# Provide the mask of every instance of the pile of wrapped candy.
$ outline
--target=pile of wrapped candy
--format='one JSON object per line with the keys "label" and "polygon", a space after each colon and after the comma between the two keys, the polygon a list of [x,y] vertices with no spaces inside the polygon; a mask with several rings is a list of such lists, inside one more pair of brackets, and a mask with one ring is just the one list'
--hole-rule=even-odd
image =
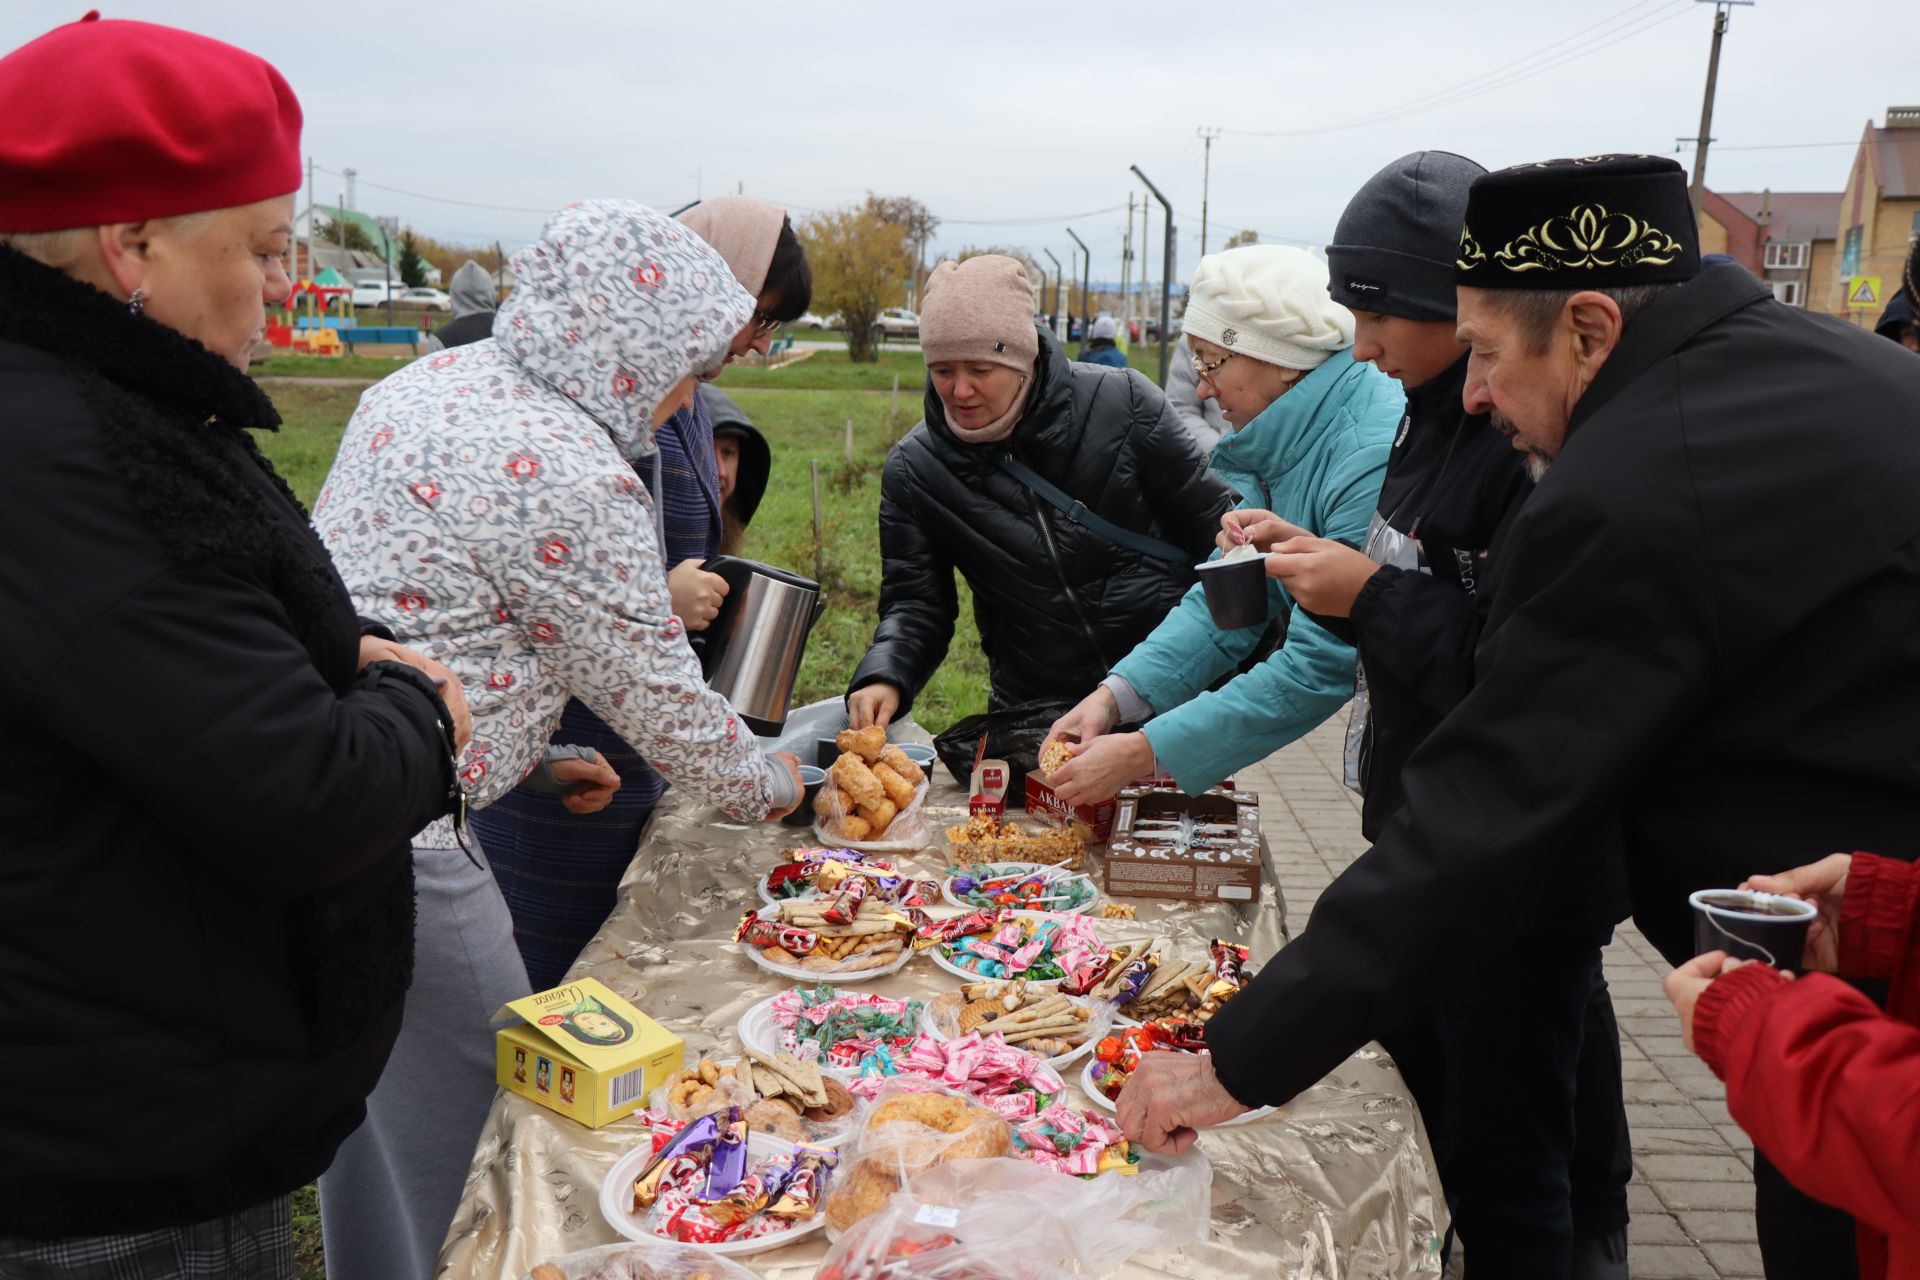
{"label": "pile of wrapped candy", "polygon": [[[1211,968],[1186,979],[1155,1002],[1158,1007],[1179,1009],[1170,1016],[1156,1017],[1103,1038],[1096,1046],[1089,1080],[1109,1100],[1116,1099],[1144,1053],[1158,1051],[1205,1052],[1205,1025],[1223,1004],[1240,991],[1250,976],[1245,971],[1248,948],[1218,939],[1210,946]],[[1120,972],[1123,983],[1114,1003],[1123,1008],[1140,1003],[1135,997],[1155,995],[1149,987],[1159,961],[1157,955],[1128,959]],[[1095,994],[1104,991],[1111,978],[1101,978],[1092,984]]]}
{"label": "pile of wrapped candy", "polygon": [[1109,1119],[1085,1110],[1057,1103],[1013,1126],[1013,1154],[1054,1171],[1087,1178],[1111,1172],[1130,1175],[1138,1171],[1140,1157],[1118,1126]]}
{"label": "pile of wrapped candy", "polygon": [[1145,1053],[1159,1051],[1202,1052],[1206,1049],[1204,1024],[1188,1018],[1165,1018],[1126,1028],[1104,1038],[1096,1045],[1089,1077],[1094,1087],[1109,1100],[1116,1100]]}
{"label": "pile of wrapped candy", "polygon": [[950,868],[948,886],[953,897],[965,905],[977,907],[1001,907],[1054,912],[1078,912],[1091,905],[1099,897],[1091,880],[1084,875],[1059,866],[1036,867],[1031,864],[975,864]]}
{"label": "pile of wrapped candy", "polygon": [[899,1053],[877,1054],[862,1066],[862,1076],[848,1087],[857,1096],[872,1099],[888,1084],[917,1081],[963,1094],[1009,1121],[1035,1116],[1049,1108],[1065,1087],[1063,1079],[1040,1059],[1008,1045],[1001,1037],[970,1033],[945,1042],[921,1034]]}
{"label": "pile of wrapped candy", "polygon": [[1208,962],[1164,962],[1158,949],[1140,943],[1116,947],[1071,973],[1061,985],[1062,993],[1088,996],[1111,1003],[1120,1014],[1142,1020],[1178,1014],[1204,1022],[1246,984],[1247,947],[1218,939],[1210,945]]}
{"label": "pile of wrapped candy", "polygon": [[739,1108],[729,1108],[669,1132],[656,1132],[653,1156],[634,1181],[632,1207],[646,1231],[661,1238],[697,1244],[753,1239],[785,1232],[812,1218],[819,1209],[838,1156],[833,1151],[806,1147],[758,1159],[748,1153],[748,1126]]}
{"label": "pile of wrapped candy", "polygon": [[780,1031],[777,1049],[802,1062],[818,1062],[832,1069],[860,1071],[867,1060],[882,1051],[892,1055],[902,1050],[915,1039],[922,1011],[920,1001],[890,999],[869,993],[840,991],[823,984],[815,989],[794,988],[775,997],[769,1008]]}
{"label": "pile of wrapped candy", "polygon": [[785,859],[768,873],[765,882],[767,893],[778,900],[835,894],[851,877],[867,881],[862,893],[897,906],[923,907],[938,900],[939,889],[935,881],[916,881],[896,870],[890,861],[855,850],[840,848],[799,848],[786,850]]}
{"label": "pile of wrapped candy", "polygon": [[1048,981],[1065,978],[1108,954],[1108,949],[1084,915],[1033,914],[1004,917],[993,922],[990,928],[942,943],[941,956],[956,967],[985,978],[1024,978],[1030,981]]}

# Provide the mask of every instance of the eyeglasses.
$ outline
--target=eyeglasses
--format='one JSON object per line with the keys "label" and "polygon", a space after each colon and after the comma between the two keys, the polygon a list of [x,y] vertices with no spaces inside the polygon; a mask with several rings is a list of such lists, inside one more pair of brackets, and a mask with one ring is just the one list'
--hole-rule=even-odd
{"label": "eyeglasses", "polygon": [[1211,362],[1203,361],[1197,354],[1191,358],[1191,364],[1197,380],[1211,382],[1215,373],[1238,353],[1230,352]]}
{"label": "eyeglasses", "polygon": [[752,316],[753,332],[755,337],[769,336],[778,330],[784,322],[763,311],[755,310]]}

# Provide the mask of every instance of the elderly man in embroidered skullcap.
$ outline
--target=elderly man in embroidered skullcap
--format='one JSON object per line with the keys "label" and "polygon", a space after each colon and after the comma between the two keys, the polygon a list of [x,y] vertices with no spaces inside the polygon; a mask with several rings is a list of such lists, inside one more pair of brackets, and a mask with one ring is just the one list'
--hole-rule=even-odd
{"label": "elderly man in embroidered skullcap", "polygon": [[[1689,892],[1811,862],[1835,849],[1913,850],[1920,814],[1920,660],[1920,435],[1911,430],[1920,362],[1867,332],[1774,303],[1765,286],[1729,266],[1702,270],[1684,173],[1668,159],[1621,156],[1550,162],[1486,174],[1471,187],[1457,267],[1459,334],[1471,347],[1464,405],[1491,412],[1543,479],[1514,522],[1478,656],[1477,685],[1410,759],[1402,775],[1407,802],[1367,852],[1323,893],[1304,933],[1208,1024],[1210,1056],[1153,1054],[1119,1099],[1129,1132],[1157,1150],[1187,1146],[1195,1129],[1295,1095],[1360,1045],[1527,938],[1629,887],[1636,923],[1671,962],[1692,955]],[[1806,1274],[1845,1274],[1852,1235],[1759,1167],[1761,1239],[1774,1269],[1794,1247],[1832,1252]],[[1591,838],[1610,824],[1621,831],[1618,846]]]}

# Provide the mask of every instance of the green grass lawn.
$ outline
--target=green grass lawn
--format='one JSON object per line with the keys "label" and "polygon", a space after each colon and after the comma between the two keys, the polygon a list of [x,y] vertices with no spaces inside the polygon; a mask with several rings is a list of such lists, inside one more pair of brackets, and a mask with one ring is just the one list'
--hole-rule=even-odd
{"label": "green grass lawn", "polygon": [[[828,609],[811,638],[794,697],[796,705],[840,694],[868,644],[876,621],[880,568],[877,533],[880,469],[890,445],[920,418],[920,393],[903,394],[899,421],[888,418],[890,397],[855,391],[780,391],[744,389],[734,398],[768,437],[775,455],[767,493],[748,533],[744,554],[812,577],[814,571],[810,461],[821,460],[824,581]],[[284,417],[281,432],[262,437],[262,446],[303,501],[311,503],[332,463],[342,429],[358,401],[359,389],[277,383],[267,389]],[[916,705],[915,718],[933,731],[985,708],[987,673],[972,616],[971,598],[961,583],[962,613],[948,657]],[[854,421],[854,462],[845,461],[846,421]]]}
{"label": "green grass lawn", "polygon": [[249,372],[258,377],[366,378],[376,380],[391,374],[414,357],[409,356],[393,357],[346,355],[334,357],[310,355],[278,354],[250,367]]}

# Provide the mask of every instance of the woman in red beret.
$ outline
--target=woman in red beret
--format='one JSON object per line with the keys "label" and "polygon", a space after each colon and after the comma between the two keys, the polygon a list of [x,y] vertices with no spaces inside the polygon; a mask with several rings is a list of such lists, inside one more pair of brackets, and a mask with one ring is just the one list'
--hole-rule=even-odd
{"label": "woman in red beret", "polygon": [[444,668],[363,627],[304,511],[256,448],[248,429],[277,427],[279,415],[244,371],[269,303],[285,298],[291,193],[298,188],[300,108],[283,78],[257,56],[184,31],[88,17],[0,57],[0,532],[9,548],[0,570],[0,1038],[12,1069],[0,1099],[0,1276],[291,1277],[288,1193],[319,1175],[357,1124],[397,1033],[413,953],[410,835],[448,811],[454,753],[467,736],[466,702]]}

